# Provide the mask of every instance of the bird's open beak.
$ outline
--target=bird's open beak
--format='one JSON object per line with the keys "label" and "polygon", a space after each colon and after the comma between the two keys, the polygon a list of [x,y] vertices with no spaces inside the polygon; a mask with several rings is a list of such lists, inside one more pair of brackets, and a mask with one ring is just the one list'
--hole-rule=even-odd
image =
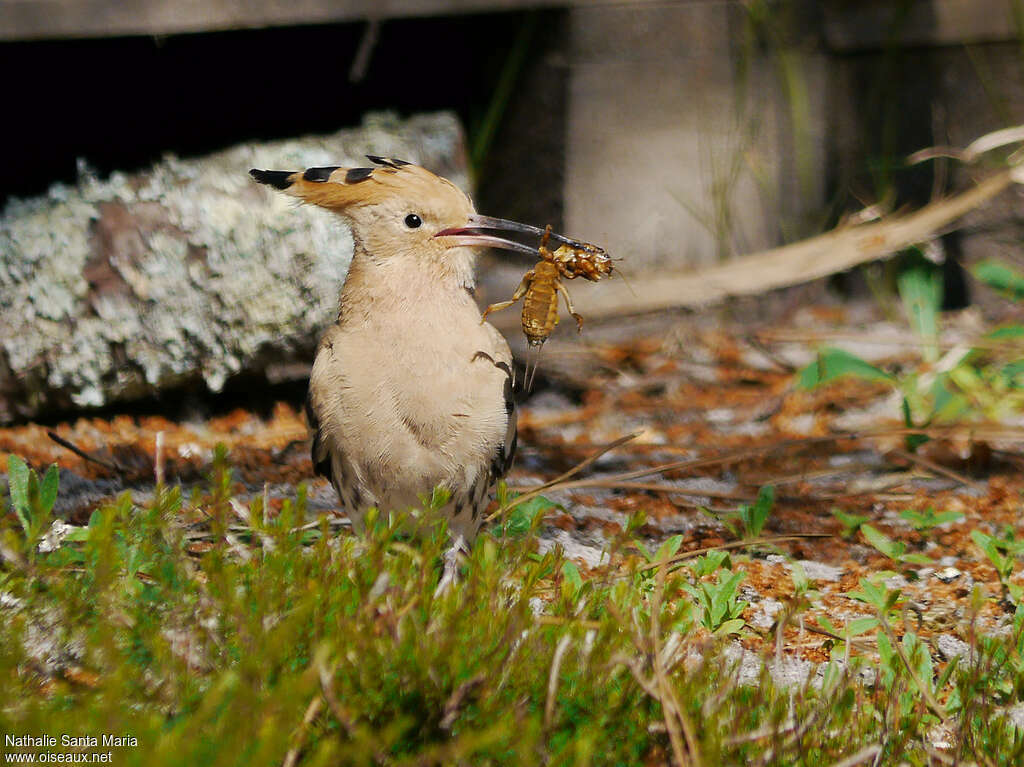
{"label": "bird's open beak", "polygon": [[[522,243],[485,233],[480,230],[498,230],[543,236],[545,229],[513,221],[475,214],[468,217],[467,226],[444,229],[433,236],[437,238],[445,238],[448,247],[469,246],[481,246],[516,251],[538,257],[538,249]],[[552,232],[551,239],[576,245],[575,241]]]}

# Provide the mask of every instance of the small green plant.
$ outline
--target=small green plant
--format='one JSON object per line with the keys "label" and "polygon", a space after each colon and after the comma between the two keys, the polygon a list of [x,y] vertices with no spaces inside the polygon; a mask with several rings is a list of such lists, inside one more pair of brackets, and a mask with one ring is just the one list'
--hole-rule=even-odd
{"label": "small green plant", "polygon": [[721,569],[732,570],[732,563],[728,552],[723,550],[714,550],[694,559],[690,567],[695,576],[699,578],[713,574]]}
{"label": "small green plant", "polygon": [[[941,300],[940,270],[918,254],[910,258],[898,281],[909,323],[921,341],[924,366],[898,374],[887,372],[844,350],[822,347],[814,361],[797,373],[797,388],[813,390],[844,377],[885,384],[899,392],[904,423],[910,429],[922,429],[936,423],[978,418],[1000,421],[1024,409],[1024,324],[1011,324],[996,328],[977,339],[974,345],[951,357],[947,355],[941,366],[935,366],[939,358],[938,336]],[[974,268],[974,276],[1016,301],[1024,300],[1024,277],[1012,269],[992,262],[985,262]],[[928,439],[925,435],[908,434],[905,440],[908,449],[915,450]]]}
{"label": "small green plant", "polygon": [[760,536],[766,522],[774,507],[775,495],[774,487],[766,486],[760,489],[755,503],[751,505],[742,504],[739,508],[739,518],[742,525],[745,538],[756,538]]}
{"label": "small green plant", "polygon": [[562,563],[561,571],[563,578],[563,588],[566,597],[575,598],[583,588],[584,584],[582,577],[577,567],[572,561],[567,560]]}
{"label": "small green plant", "polygon": [[942,267],[927,259],[920,248],[914,247],[903,254],[897,280],[897,287],[909,324],[914,332],[921,341],[923,358],[930,364],[936,363],[939,356],[938,338],[940,310],[943,298],[943,280]]}
{"label": "small green plant", "polygon": [[843,528],[841,534],[844,539],[851,539],[857,532],[867,521],[870,517],[845,512],[837,507],[833,507],[830,512],[840,523]]}
{"label": "small green plant", "polygon": [[[774,507],[775,495],[774,487],[765,486],[759,489],[758,495],[753,504],[742,504],[734,511],[713,512],[703,506],[700,511],[723,525],[733,536],[747,540],[759,537]],[[738,527],[735,520],[739,521]]]}
{"label": "small green plant", "polygon": [[902,595],[900,589],[888,589],[877,575],[873,579],[861,578],[857,589],[847,593],[851,598],[864,602],[874,609],[880,619],[888,619],[892,616],[892,612],[902,600]]}
{"label": "small green plant", "polygon": [[826,347],[818,352],[814,361],[797,373],[797,386],[802,389],[812,390],[828,384],[845,377],[852,377],[867,381],[894,384],[898,381],[894,376],[867,362],[861,358],[842,349]]}
{"label": "small green plant", "polygon": [[990,260],[986,260],[975,265],[972,271],[975,277],[1006,297],[1014,301],[1024,301],[1024,274],[1005,264]]}
{"label": "small green plant", "polygon": [[[819,626],[835,636],[839,637],[845,641],[875,629],[879,626],[879,619],[873,616],[851,619],[841,629],[836,627],[827,616],[817,615],[814,619]],[[832,657],[836,657],[835,650]],[[843,653],[839,653],[840,658]]]}
{"label": "small green plant", "polygon": [[683,588],[696,598],[701,611],[701,624],[709,631],[719,636],[739,633],[745,624],[741,616],[749,603],[738,598],[736,590],[746,575],[742,572],[732,573],[726,570],[719,570],[714,584],[702,580],[695,584],[684,584]]}
{"label": "small green plant", "polygon": [[929,557],[923,554],[907,552],[907,543],[900,541],[895,541],[868,524],[861,525],[860,531],[867,543],[887,557],[902,564],[933,565],[934,561]]}
{"label": "small green plant", "polygon": [[8,458],[8,475],[10,504],[20,524],[28,544],[31,558],[37,544],[50,527],[52,519],[52,511],[59,491],[59,470],[55,463],[50,465],[42,479],[18,456],[11,454]]}
{"label": "small green plant", "polygon": [[656,552],[652,554],[641,548],[650,563],[660,563],[668,561],[675,556],[681,546],[683,539],[683,535],[675,535],[665,540],[661,545]]}
{"label": "small green plant", "polygon": [[[938,702],[937,695],[948,683],[957,666],[957,662],[950,662],[941,675],[936,676],[929,649],[913,631],[907,631],[899,641],[889,626],[883,623],[886,630],[877,632],[876,639],[880,661],[880,679],[883,689],[896,693],[894,700],[901,720],[916,720],[927,726],[934,725],[946,718],[945,708]],[[903,679],[909,682],[900,684]]]}
{"label": "small green plant", "polygon": [[[888,589],[884,584],[867,579],[860,579],[859,589],[849,593],[852,598],[865,602],[875,610],[880,629],[875,636],[881,661],[880,670],[880,682],[897,706],[896,712],[901,722],[919,721],[927,726],[947,718],[945,710],[937,700],[936,693],[948,683],[950,670],[936,681],[929,651],[912,631],[905,631],[902,641],[898,639],[892,627],[893,620],[898,617],[897,609],[903,599],[899,589]],[[901,679],[906,679],[910,684],[898,684]]]}
{"label": "small green plant", "polygon": [[978,530],[971,530],[971,538],[987,557],[996,571],[1002,587],[1004,597],[1010,600],[1014,605],[1020,605],[1024,591],[1024,587],[1009,580],[1014,571],[1015,558],[1024,554],[1024,541],[1015,540],[1011,529],[1004,538],[998,538]]}
{"label": "small green plant", "polygon": [[[563,508],[543,496],[539,495],[521,503],[514,505],[501,522],[500,536],[522,537],[537,526],[545,514],[554,509]],[[499,486],[498,493],[498,500],[502,508],[506,508],[514,498],[506,492],[503,481]]]}
{"label": "small green plant", "polygon": [[964,520],[964,514],[956,511],[948,511],[936,512],[933,506],[929,506],[924,512],[907,509],[900,512],[900,516],[909,523],[917,532],[926,532],[944,524]]}

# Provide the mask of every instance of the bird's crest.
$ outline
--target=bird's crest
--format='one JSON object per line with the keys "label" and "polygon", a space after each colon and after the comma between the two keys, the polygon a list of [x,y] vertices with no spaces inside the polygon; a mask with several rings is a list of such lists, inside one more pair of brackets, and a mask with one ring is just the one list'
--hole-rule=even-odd
{"label": "bird's crest", "polygon": [[335,210],[342,210],[351,206],[372,205],[397,194],[416,196],[417,192],[428,196],[435,195],[442,189],[457,189],[450,182],[421,167],[400,159],[366,155],[377,167],[360,167],[346,168],[338,166],[315,167],[300,171],[283,171],[252,169],[249,174],[258,182],[272,186],[304,201]]}

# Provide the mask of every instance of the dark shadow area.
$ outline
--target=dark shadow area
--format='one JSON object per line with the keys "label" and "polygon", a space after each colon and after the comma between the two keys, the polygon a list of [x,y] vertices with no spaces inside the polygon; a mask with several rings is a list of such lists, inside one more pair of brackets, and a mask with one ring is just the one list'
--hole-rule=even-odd
{"label": "dark shadow area", "polygon": [[[74,182],[78,157],[104,176],[115,170],[131,171],[143,168],[168,151],[183,156],[200,155],[242,142],[328,132],[359,123],[367,110],[395,110],[402,114],[443,109],[456,110],[471,134],[484,119],[511,50],[527,21],[540,28],[549,28],[558,13],[513,13],[386,21],[381,24],[361,81],[350,82],[350,71],[368,26],[362,23],[182,35],[0,44],[0,71],[4,71],[5,103],[16,106],[3,123],[8,155],[0,182],[0,205],[10,196],[40,195],[55,181]],[[541,57],[542,35],[530,35],[524,61],[531,62]]]}
{"label": "dark shadow area", "polygon": [[[831,115],[838,140],[833,146],[829,185],[844,202],[839,211],[855,211],[865,204],[882,201],[895,209],[920,208],[945,191],[950,180],[947,176],[937,184],[935,162],[908,165],[906,157],[925,147],[949,144],[935,106],[943,104],[943,51],[932,46],[914,46],[902,42],[911,13],[918,29],[938,24],[931,9],[908,0],[900,0],[888,6],[888,18],[881,35],[885,41],[879,49],[870,48],[838,57],[833,77],[847,81],[850,103],[841,105]],[[944,296],[943,309],[960,309],[970,304],[966,275],[960,261],[962,254],[959,237],[942,237]],[[861,269],[835,276],[830,282],[846,295],[866,295]]]}
{"label": "dark shadow area", "polygon": [[[214,394],[200,381],[136,399],[119,401],[97,408],[54,409],[31,418],[31,422],[44,426],[53,426],[63,422],[72,422],[80,418],[96,418],[160,416],[177,423],[206,420],[228,414],[237,409],[241,408],[263,419],[269,419],[276,403],[284,402],[300,412],[303,408],[308,387],[308,379],[272,383],[265,376],[252,374],[229,378],[221,392]],[[24,423],[25,419],[18,419],[15,423]]]}

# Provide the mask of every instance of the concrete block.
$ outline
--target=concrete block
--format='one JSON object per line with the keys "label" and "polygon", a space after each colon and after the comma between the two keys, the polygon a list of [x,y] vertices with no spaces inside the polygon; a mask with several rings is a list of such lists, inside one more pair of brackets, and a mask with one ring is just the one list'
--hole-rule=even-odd
{"label": "concrete block", "polygon": [[[740,50],[744,9],[737,3],[697,3],[681,5],[575,9],[571,11],[571,56],[565,208],[567,232],[604,244],[617,256],[627,259],[622,269],[642,270],[704,264],[732,255],[776,245],[785,238],[802,234],[801,218],[818,209],[824,199],[824,58],[809,53],[796,69],[801,81],[795,102],[781,90],[776,58]],[[793,103],[801,110],[799,133],[794,138]]]}

